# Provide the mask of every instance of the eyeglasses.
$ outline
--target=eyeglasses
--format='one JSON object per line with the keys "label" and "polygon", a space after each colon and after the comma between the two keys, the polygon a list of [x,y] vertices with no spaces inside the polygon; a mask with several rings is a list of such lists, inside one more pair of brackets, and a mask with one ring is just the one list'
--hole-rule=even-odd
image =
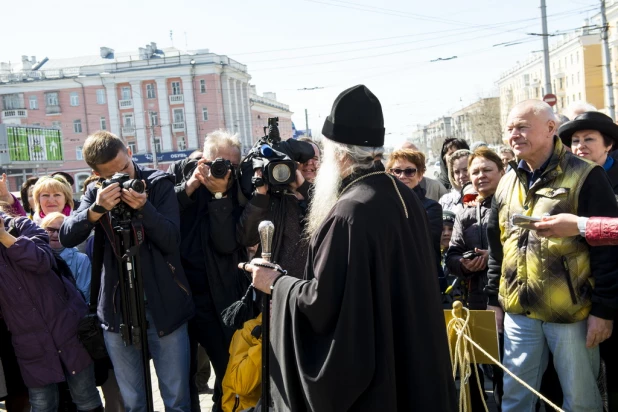
{"label": "eyeglasses", "polygon": [[60,229],[53,228],[49,227],[45,228],[44,230],[50,234],[59,233]]}
{"label": "eyeglasses", "polygon": [[402,173],[407,177],[412,177],[416,175],[417,171],[417,169],[411,168],[402,169],[398,168],[392,168],[389,170],[392,175],[398,176],[402,174]]}

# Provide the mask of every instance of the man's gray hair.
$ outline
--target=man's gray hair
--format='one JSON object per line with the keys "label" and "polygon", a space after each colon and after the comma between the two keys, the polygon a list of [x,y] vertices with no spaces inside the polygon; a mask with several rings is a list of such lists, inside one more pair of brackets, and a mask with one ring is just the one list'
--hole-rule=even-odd
{"label": "man's gray hair", "polygon": [[576,101],[567,106],[563,111],[563,115],[567,117],[570,120],[574,120],[574,118],[583,113],[593,111],[599,111],[596,107],[589,103],[584,101]]}
{"label": "man's gray hair", "polygon": [[510,155],[515,156],[514,152],[510,147],[506,146],[501,146],[498,151],[498,154],[507,153],[512,154]]}
{"label": "man's gray hair", "polygon": [[327,138],[324,138],[324,144],[326,148],[330,144],[333,148],[336,154],[342,155],[349,159],[350,164],[347,170],[343,170],[344,175],[350,174],[362,169],[370,169],[376,161],[381,161],[384,154],[384,147],[370,147],[351,145],[335,142]]}
{"label": "man's gray hair", "polygon": [[217,157],[217,153],[220,148],[225,146],[230,147],[236,147],[242,154],[242,146],[237,134],[233,134],[225,129],[219,129],[208,134],[207,135],[204,142],[204,156],[212,161]]}

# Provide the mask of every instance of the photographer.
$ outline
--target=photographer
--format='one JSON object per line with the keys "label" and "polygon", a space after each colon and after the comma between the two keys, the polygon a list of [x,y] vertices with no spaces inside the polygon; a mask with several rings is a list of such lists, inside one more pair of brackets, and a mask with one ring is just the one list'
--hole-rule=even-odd
{"label": "photographer", "polygon": [[245,248],[236,241],[235,228],[242,211],[238,201],[238,187],[234,172],[240,162],[241,145],[236,135],[232,135],[226,131],[220,130],[206,135],[202,159],[187,162],[183,171],[184,181],[176,186],[177,199],[180,206],[181,249],[182,263],[189,280],[196,308],[196,316],[191,320],[189,329],[192,340],[197,340],[206,351],[212,363],[216,376],[213,399],[214,403],[213,411],[219,411],[222,393],[221,382],[226,371],[229,355],[229,346],[234,330],[223,325],[220,313],[242,297],[250,282],[244,274],[238,271],[236,264],[246,258]]}
{"label": "photographer", "polygon": [[[148,342],[150,354],[154,362],[166,411],[190,411],[189,384],[189,342],[186,323],[193,313],[193,305],[188,285],[181,265],[179,249],[180,239],[178,205],[174,195],[172,177],[160,171],[144,168],[132,162],[130,151],[119,138],[108,132],[100,131],[86,138],[83,149],[84,159],[97,175],[108,180],[101,185],[90,184],[78,210],[64,221],[60,233],[60,241],[66,247],[73,247],[85,240],[95,226],[100,224],[105,233],[103,257],[103,271],[98,306],[98,315],[103,324],[106,347],[110,356],[127,410],[142,410],[147,406],[144,379],[142,368],[143,355],[135,345],[126,346],[119,326],[130,322],[121,318],[124,296],[121,292],[119,263],[120,255],[114,244],[117,235],[114,230],[118,223],[119,207],[130,208],[132,229],[144,240],[139,247],[136,262],[140,261],[145,293]],[[138,187],[135,181],[127,182],[128,179],[139,179],[145,184],[146,190],[142,193],[126,186]]]}
{"label": "photographer", "polygon": [[[307,257],[308,244],[304,236],[304,220],[310,200],[312,185],[305,178],[300,168],[295,170],[295,179],[284,188],[278,187],[274,190],[267,184],[262,168],[257,168],[253,162],[254,181],[264,180],[263,185],[255,185],[251,199],[245,207],[237,229],[238,239],[243,246],[249,247],[259,243],[258,227],[261,221],[266,220],[273,221],[281,237],[275,239],[273,248],[275,252],[274,260],[286,268],[292,276],[302,278]],[[299,164],[303,164],[316,155],[312,143],[290,140],[285,142],[278,142],[277,150]],[[258,248],[258,257],[260,252]]]}

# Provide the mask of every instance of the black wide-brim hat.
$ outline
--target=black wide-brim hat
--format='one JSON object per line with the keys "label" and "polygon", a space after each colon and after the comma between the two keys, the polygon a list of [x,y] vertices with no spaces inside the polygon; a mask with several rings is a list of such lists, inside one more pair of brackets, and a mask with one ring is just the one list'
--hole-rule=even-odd
{"label": "black wide-brim hat", "polygon": [[592,130],[597,131],[613,140],[613,149],[618,149],[618,125],[614,123],[610,117],[600,112],[591,111],[580,114],[572,120],[563,124],[559,127],[558,134],[563,143],[570,147],[572,143],[572,135],[576,132],[584,130]]}
{"label": "black wide-brim hat", "polygon": [[325,120],[322,133],[325,137],[339,143],[351,145],[371,147],[380,147],[384,145],[385,132],[383,114],[380,102],[374,94],[364,85],[357,85],[344,91],[336,98],[330,114]]}

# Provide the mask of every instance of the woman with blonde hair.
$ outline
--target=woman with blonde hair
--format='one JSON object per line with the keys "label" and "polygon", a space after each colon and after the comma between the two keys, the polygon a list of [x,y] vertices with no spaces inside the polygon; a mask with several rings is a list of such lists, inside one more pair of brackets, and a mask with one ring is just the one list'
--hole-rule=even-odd
{"label": "woman with blonde hair", "polygon": [[44,176],[40,178],[35,185],[33,191],[33,197],[35,214],[34,221],[38,224],[48,214],[55,212],[59,212],[66,216],[70,215],[74,207],[74,201],[71,187],[64,177],[58,175],[53,177],[49,176]]}
{"label": "woman with blonde hair", "polygon": [[460,149],[447,156],[446,162],[448,170],[448,175],[451,185],[451,191],[440,198],[439,202],[443,209],[446,210],[451,211],[456,214],[463,209],[462,198],[462,194],[461,192],[465,185],[471,181],[468,174],[468,158],[472,152],[466,149]]}

